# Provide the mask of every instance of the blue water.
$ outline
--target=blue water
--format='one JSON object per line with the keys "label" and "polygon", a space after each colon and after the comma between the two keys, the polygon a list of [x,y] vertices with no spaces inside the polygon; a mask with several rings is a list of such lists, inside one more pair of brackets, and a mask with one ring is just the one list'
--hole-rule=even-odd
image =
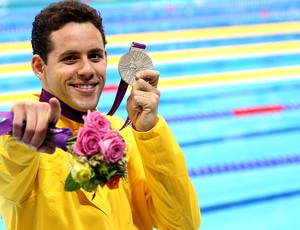
{"label": "blue water", "polygon": [[[97,2],[92,1],[91,5],[100,11],[104,19],[105,29],[108,34],[114,34],[153,31],[175,30],[190,28],[204,28],[211,27],[274,22],[299,20],[299,16],[298,12],[299,8],[299,0],[272,1],[268,0],[258,1],[259,0],[245,1],[214,1],[206,0],[198,1],[192,0],[178,1],[131,1]],[[46,0],[37,2],[16,0],[14,1],[9,0],[2,2],[0,28],[0,34],[6,34],[0,37],[0,41],[7,41],[30,40],[30,35],[31,23],[36,13],[52,1]],[[19,36],[16,36],[16,30],[22,30]],[[20,19],[19,15],[26,15]]]}
{"label": "blue water", "polygon": [[[161,91],[159,113],[164,116],[183,150],[192,181],[196,189],[202,212],[203,222],[201,229],[206,230],[254,230],[300,230],[299,210],[300,200],[300,141],[300,79],[282,79],[274,81],[265,81],[216,85],[170,89]],[[100,9],[105,19],[106,33],[111,34],[150,31],[155,31],[222,26],[241,25],[275,22],[286,22],[300,19],[300,1],[278,0],[226,1],[214,0],[193,1],[120,1],[101,3],[92,1],[92,5]],[[207,74],[276,67],[285,67],[298,65],[300,53],[267,55],[226,60],[221,57],[217,60],[185,62],[182,56],[182,63],[155,63],[155,67],[161,72],[161,78]],[[51,1],[36,2],[21,0],[9,0],[6,5],[0,2],[0,42],[15,41],[29,41],[31,22],[36,12]],[[168,44],[150,44],[146,47],[149,52],[172,50],[202,48],[216,48],[227,45],[238,45],[299,40],[299,34],[291,34],[280,35],[247,37],[183,42],[178,41]],[[40,81],[31,73],[12,75],[0,73],[0,93],[15,92],[21,90],[39,90]],[[249,116],[233,116],[233,110],[247,108],[280,104],[285,109],[281,112],[260,114]],[[30,53],[8,54],[0,54],[0,64],[29,62],[31,57]],[[114,93],[104,93],[98,106],[101,112],[105,112],[109,110],[114,98]],[[107,84],[116,84],[119,80],[117,68],[109,68]],[[121,54],[127,52],[128,47],[112,47],[108,46],[109,54]],[[116,113],[123,118],[127,117],[124,101]],[[10,105],[0,103],[0,110],[8,110]],[[0,220],[0,230],[5,228]]]}

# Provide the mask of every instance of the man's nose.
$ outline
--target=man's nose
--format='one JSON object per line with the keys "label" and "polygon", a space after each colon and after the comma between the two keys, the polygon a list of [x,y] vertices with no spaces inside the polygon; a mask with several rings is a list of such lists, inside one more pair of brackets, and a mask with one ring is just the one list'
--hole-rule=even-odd
{"label": "man's nose", "polygon": [[80,77],[92,77],[95,72],[93,67],[92,64],[88,58],[83,58],[85,59],[82,59],[80,67],[78,71],[79,72],[77,72]]}

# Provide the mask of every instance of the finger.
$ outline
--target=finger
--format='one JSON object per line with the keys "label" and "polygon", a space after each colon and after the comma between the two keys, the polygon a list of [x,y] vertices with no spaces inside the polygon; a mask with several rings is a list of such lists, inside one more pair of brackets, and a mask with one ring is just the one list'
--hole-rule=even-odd
{"label": "finger", "polygon": [[50,106],[51,108],[49,116],[49,123],[56,124],[60,117],[61,111],[61,107],[58,99],[56,98],[51,98],[49,101]]}
{"label": "finger", "polygon": [[159,100],[159,95],[156,94],[151,92],[147,92],[136,90],[128,97],[128,105],[140,112],[148,110],[150,112],[157,109]]}
{"label": "finger", "polygon": [[[41,146],[42,146],[43,143],[46,137],[48,128],[48,122],[44,119],[38,119],[36,125],[35,129],[32,135],[29,143],[31,147],[37,148]],[[28,128],[26,126],[26,133],[28,132]]]}
{"label": "finger", "polygon": [[147,92],[139,90],[132,90],[131,93],[128,98],[127,103],[127,111],[129,116],[133,123],[139,115],[148,114],[153,113],[151,114],[156,115],[158,110],[158,106],[160,95],[159,96],[159,91],[156,89],[158,92],[155,93],[151,92]]}
{"label": "finger", "polygon": [[14,113],[14,117],[12,127],[12,133],[15,139],[17,140],[21,140],[23,134],[22,127],[23,129],[23,124],[26,119],[25,118],[25,114],[23,110],[18,107],[19,104],[22,108],[22,106],[20,102],[19,103],[13,104],[10,111]]}
{"label": "finger", "polygon": [[47,114],[49,113],[50,109],[50,107],[48,103],[41,103],[39,102],[35,104],[33,108],[27,107],[27,112],[26,127],[25,131],[23,135],[23,142],[30,145],[32,147],[36,148],[42,145],[46,137],[49,121],[47,118]]}
{"label": "finger", "polygon": [[131,92],[128,98],[128,102],[129,104],[132,103],[138,104],[143,108],[145,108],[145,105],[150,104],[153,109],[156,109],[156,106],[157,108],[160,97],[160,91],[156,88],[155,88],[148,83],[141,79],[140,78],[133,86]]}
{"label": "finger", "polygon": [[31,144],[31,140],[35,132],[36,126],[36,121],[37,117],[36,112],[29,108],[28,111],[29,112],[25,111],[26,117],[24,117],[24,123],[25,125],[23,135],[21,139],[22,142],[26,144]]}
{"label": "finger", "polygon": [[160,92],[157,88],[153,86],[148,82],[144,81],[146,80],[140,79],[136,81],[132,87],[132,92],[137,91],[150,92],[158,95],[159,96],[160,96]]}
{"label": "finger", "polygon": [[[46,114],[42,116],[44,118],[37,118],[36,126],[35,131],[33,135],[31,140],[30,145],[38,148],[42,146],[47,134],[49,124],[51,124],[55,125],[59,119],[60,115],[61,109],[59,101],[55,98],[51,98],[49,101],[49,104],[45,103],[44,106],[47,107],[42,110],[46,112]],[[51,148],[50,151],[52,151]]]}
{"label": "finger", "polygon": [[137,80],[142,79],[147,82],[152,86],[156,88],[157,88],[159,78],[160,74],[158,71],[154,70],[145,70],[137,72],[136,77],[136,81],[139,81]]}

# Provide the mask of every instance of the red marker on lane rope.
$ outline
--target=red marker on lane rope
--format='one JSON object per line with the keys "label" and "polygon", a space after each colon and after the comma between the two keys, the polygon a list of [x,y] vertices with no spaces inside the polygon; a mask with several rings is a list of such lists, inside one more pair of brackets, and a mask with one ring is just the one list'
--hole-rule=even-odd
{"label": "red marker on lane rope", "polygon": [[280,112],[284,110],[284,107],[280,105],[268,105],[266,106],[253,107],[247,108],[242,108],[236,109],[232,111],[233,115],[238,116],[251,115],[265,113],[269,113]]}

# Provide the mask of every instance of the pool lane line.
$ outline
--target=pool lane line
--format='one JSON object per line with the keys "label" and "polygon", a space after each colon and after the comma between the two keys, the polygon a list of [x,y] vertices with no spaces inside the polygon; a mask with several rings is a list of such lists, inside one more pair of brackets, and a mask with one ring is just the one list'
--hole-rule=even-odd
{"label": "pool lane line", "polygon": [[[300,79],[300,66],[291,66],[289,67],[275,68],[261,69],[245,71],[229,72],[209,74],[204,74],[192,76],[171,77],[167,78],[161,78],[158,84],[158,88],[161,90],[175,90],[179,88],[189,88],[213,86],[229,84],[242,84],[254,82],[278,81],[285,80]],[[10,103],[20,99],[21,98],[26,98],[31,94],[28,91],[24,92],[18,92],[0,93],[0,103]],[[109,85],[105,85],[104,92],[114,92],[118,85],[114,84]]]}
{"label": "pool lane line", "polygon": [[295,125],[297,126],[293,126],[278,128],[271,129],[260,131],[253,131],[246,133],[237,134],[233,134],[216,137],[205,139],[196,140],[183,142],[179,142],[179,145],[183,148],[185,148],[193,146],[202,146],[206,144],[213,144],[217,143],[226,142],[244,139],[261,137],[266,136],[291,133],[299,133],[300,131],[300,125]]}
{"label": "pool lane line", "polygon": [[[233,115],[236,116],[254,115],[257,114],[270,113],[281,112],[285,110],[285,106],[281,105],[268,105],[264,106],[261,106],[245,108],[234,109],[232,112]],[[289,107],[287,108],[294,109],[298,109],[300,108],[300,104],[296,107]]]}
{"label": "pool lane line", "polygon": [[[161,77],[159,83],[159,87],[172,87],[177,86],[177,87],[201,85],[209,83],[223,83],[226,81],[234,81],[245,82],[251,80],[283,79],[296,78],[300,78],[300,65],[292,65],[294,66],[275,67],[269,68],[265,68],[246,70],[235,71],[221,72],[205,74],[188,75],[184,76],[179,76]],[[20,74],[14,75],[11,72],[9,75],[4,75],[5,71],[8,73],[10,72],[14,65],[10,65],[10,68],[0,65],[0,79],[5,79],[9,76],[10,79],[19,77],[23,75],[25,71],[23,72],[19,70],[23,68],[28,68],[27,72],[31,74],[32,70],[28,67],[23,64],[22,66],[15,66]]]}
{"label": "pool lane line", "polygon": [[[253,76],[245,76],[245,72],[257,71],[258,75],[263,70],[264,75],[256,76],[254,77],[258,78],[273,77],[265,75],[270,71],[273,69],[278,69],[281,73],[288,74],[288,77],[294,75],[292,68],[299,68],[299,62],[297,61],[300,57],[300,53],[298,54],[294,54],[257,57],[241,58],[222,60],[215,60],[202,62],[194,61],[189,61],[178,63],[160,63],[155,66],[155,69],[161,73],[160,83],[165,80],[178,81],[178,79],[183,78],[185,84],[189,84],[190,79],[200,78],[202,82],[208,79],[209,81],[213,76],[218,77],[222,76],[221,81],[225,78],[238,78],[241,73],[244,77],[239,80],[246,80],[250,77],[253,78]],[[0,79],[7,79],[6,85],[12,81],[17,82],[24,82],[28,78],[32,78],[33,74],[31,69],[25,66],[27,64],[21,64],[26,68],[28,68],[26,72],[19,69],[19,64],[14,65],[8,64],[10,65],[0,65]],[[115,83],[119,82],[119,76],[117,66],[108,66],[107,73],[108,79],[110,83]],[[278,77],[283,77],[277,73],[271,73]],[[285,70],[283,72],[279,69]],[[16,70],[12,69],[16,67]],[[299,80],[300,76],[298,76]]]}
{"label": "pool lane line", "polygon": [[[277,35],[254,37],[237,38],[219,39],[204,41],[180,41],[168,44],[163,43],[159,44],[153,44],[147,45],[147,51],[151,53],[155,53],[167,51],[171,50],[175,50],[179,51],[181,50],[198,49],[216,48],[226,46],[226,47],[230,46],[258,44],[265,43],[269,43],[284,42],[289,41],[300,40],[300,32],[299,34]],[[24,62],[28,62],[31,58],[32,55],[30,51],[24,52],[20,52],[19,50],[14,52],[0,52],[0,64],[19,63]],[[117,57],[127,52],[128,52],[128,47],[112,47],[108,46],[106,47],[109,57]],[[220,59],[220,57],[216,56],[215,59]],[[227,56],[228,59],[231,56]],[[291,52],[296,52],[292,50]]]}
{"label": "pool lane line", "polygon": [[179,97],[175,98],[174,97],[170,98],[166,98],[162,97],[160,99],[160,104],[167,104],[184,103],[196,101],[200,101],[202,102],[206,100],[227,99],[225,98],[249,96],[261,94],[272,93],[276,92],[275,93],[287,91],[291,91],[300,90],[300,82],[290,81],[288,84],[284,83],[276,84],[272,85],[272,84],[266,82],[266,86],[261,87],[251,88],[247,87],[247,88],[229,90],[210,93],[201,93],[201,90],[196,92],[200,94],[194,95],[189,95],[185,96],[184,93]]}
{"label": "pool lane line", "polygon": [[[227,45],[216,47],[207,47],[187,49],[178,50],[174,50],[154,52],[148,52],[148,55],[152,58],[153,62],[158,64],[163,63],[182,62],[182,60],[196,62],[220,60],[223,60],[239,58],[258,57],[278,55],[298,54],[300,50],[300,44],[299,40],[293,40],[291,41],[282,41],[278,42],[258,43],[253,44],[233,45]],[[112,63],[116,62],[120,58],[117,56],[113,56]]]}
{"label": "pool lane line", "polygon": [[[270,86],[246,89],[233,90],[222,92],[209,93],[202,95],[191,95],[187,96],[183,95],[177,98],[160,98],[160,104],[172,104],[185,103],[194,101],[215,100],[220,98],[225,99],[227,98],[239,96],[239,97],[244,96],[263,94],[276,92],[276,93],[289,90],[300,90],[300,83],[294,82],[292,81],[287,84],[272,85]],[[232,115],[226,111],[219,111],[219,112],[196,114],[189,116],[183,116],[180,120],[178,117],[174,119],[183,121],[191,119],[208,119],[219,118]],[[36,94],[39,92],[35,91],[34,92],[20,93],[14,93],[0,94],[0,101],[8,103],[11,99],[13,101],[30,97],[31,94]],[[117,89],[117,85],[112,84],[104,86],[104,93],[114,93]],[[284,106],[287,110],[297,109],[300,103],[291,103]],[[101,107],[101,110],[105,111],[109,110],[110,106]],[[119,109],[124,110],[125,108],[125,104],[121,104]],[[165,118],[171,122],[175,121],[170,118]],[[10,98],[14,96],[14,99]],[[256,110],[256,107],[253,109]]]}
{"label": "pool lane line", "polygon": [[296,33],[300,32],[300,23],[299,21],[292,22],[273,23],[261,24],[256,24],[248,25],[219,27],[205,28],[195,29],[179,30],[156,32],[151,32],[128,34],[107,36],[108,43],[117,46],[122,45],[128,46],[128,42],[137,41],[144,42],[145,44],[152,43],[171,43],[175,41],[202,40],[229,38],[235,37],[256,36],[268,35]]}
{"label": "pool lane line", "polygon": [[[300,85],[297,80],[293,81],[286,77],[289,84],[284,83],[283,86],[280,79],[278,86],[276,82],[273,83],[277,85],[271,86],[263,87],[259,87],[255,89],[252,88],[248,89],[233,90],[221,92],[213,93],[209,93],[202,95],[193,95],[187,96],[183,95],[178,98],[163,98],[163,96],[160,100],[160,104],[175,103],[185,103],[187,102],[209,100],[223,98],[221,99],[232,97],[241,96],[245,96],[255,94],[261,94],[277,92],[289,90],[300,90]],[[37,93],[36,91],[32,92],[28,90],[24,92],[11,92],[6,87],[7,91],[0,93],[0,103],[3,102],[15,101],[21,98],[26,98],[33,93]],[[104,93],[116,91],[118,85],[114,84],[107,84],[104,88]],[[166,84],[172,84],[172,79],[170,79],[170,83],[167,78],[168,83]],[[189,88],[191,87],[193,86],[189,86]],[[163,81],[165,80],[160,80]]]}
{"label": "pool lane line", "polygon": [[[236,38],[218,39],[203,41],[179,41],[168,44],[162,43],[158,43],[147,45],[147,53],[158,53],[165,52],[170,50],[177,51],[181,51],[195,49],[199,50],[210,49],[216,49],[224,47],[238,46],[242,46],[260,44],[273,44],[298,41],[300,38],[300,33],[298,34],[293,34],[273,35],[267,36]],[[4,50],[0,51],[1,63],[3,64],[11,62],[16,63],[25,62],[31,59],[31,52],[30,48],[24,42],[20,42],[20,47],[24,46],[24,49],[12,50],[14,51]],[[112,57],[117,57],[124,54],[124,53],[128,52],[128,47],[115,47],[107,46],[106,49],[109,54],[109,58]],[[214,58],[218,58],[217,56]],[[276,50],[272,51],[275,52]]]}
{"label": "pool lane line", "polygon": [[246,199],[235,201],[206,206],[201,206],[201,214],[208,214],[214,212],[235,208],[243,206],[253,205],[255,204],[268,202],[285,199],[293,197],[300,196],[300,189],[297,190],[285,191],[277,193],[269,194],[264,196],[254,197]]}
{"label": "pool lane line", "polygon": [[[265,43],[265,44],[291,41],[300,40],[300,33],[293,34],[289,34],[269,35],[253,37],[245,37],[218,39],[205,40],[205,41],[201,40],[185,41],[175,41],[171,43],[155,43],[151,44],[151,43],[147,45],[147,52],[153,53],[157,52],[161,52],[170,50],[174,50],[181,51],[179,50],[199,49],[203,49],[212,48],[216,49],[220,47],[229,46],[238,46],[256,44],[260,44]],[[110,55],[119,55],[125,53],[128,49],[125,47],[113,47],[107,46],[107,50]]]}
{"label": "pool lane line", "polygon": [[271,113],[277,113],[287,111],[296,110],[300,110],[300,102],[298,103],[294,103],[278,105],[267,105],[248,107],[232,109],[232,110],[221,111],[204,113],[194,114],[174,117],[165,117],[165,118],[168,123],[183,122],[191,122],[195,120],[207,120],[219,118],[230,117],[244,116],[257,115]]}
{"label": "pool lane line", "polygon": [[[213,39],[236,38],[251,36],[257,36],[287,34],[296,33],[300,33],[300,22],[298,21],[290,22],[271,23],[263,24],[258,24],[235,26],[218,27],[194,29],[178,30],[155,32],[148,32],[136,33],[113,35],[108,35],[107,37],[108,45],[114,47],[127,47],[132,41],[136,41],[147,44],[164,43],[171,43],[179,41],[191,41],[198,40],[200,41]],[[30,41],[23,41],[21,42],[11,42],[0,43],[0,52],[32,52],[31,47]]]}
{"label": "pool lane line", "polygon": [[[148,52],[149,57],[151,58],[153,63],[157,65],[168,63],[182,63],[182,59],[186,62],[203,62],[211,61],[232,59],[241,58],[259,57],[279,55],[300,54],[300,42],[297,40],[293,40],[291,41],[276,42],[266,43],[260,43],[252,44],[215,47],[203,48],[198,48],[177,50],[173,50],[154,52]],[[31,67],[30,62],[24,62],[22,63],[8,63],[0,65],[0,73],[5,74],[9,74],[21,72],[27,72],[31,71]],[[110,55],[108,58],[108,67],[113,68],[117,66],[122,54],[118,55]]]}
{"label": "pool lane line", "polygon": [[300,164],[300,154],[295,154],[293,155],[281,157],[275,157],[267,159],[257,160],[250,160],[248,161],[235,163],[212,166],[202,167],[197,168],[189,169],[189,174],[191,177],[206,176],[233,172],[240,171],[250,170],[262,168],[266,168],[284,165],[296,164]]}

